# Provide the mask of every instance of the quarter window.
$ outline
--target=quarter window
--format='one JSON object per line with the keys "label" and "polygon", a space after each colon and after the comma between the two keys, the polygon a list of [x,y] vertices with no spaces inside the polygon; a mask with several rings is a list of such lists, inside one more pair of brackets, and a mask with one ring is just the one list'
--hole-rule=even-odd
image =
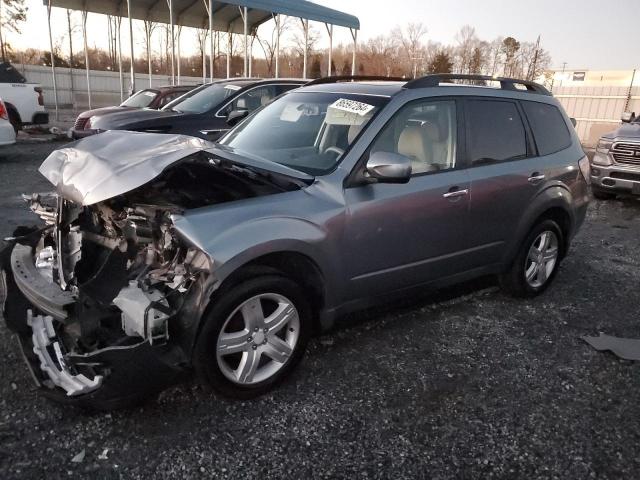
{"label": "quarter window", "polygon": [[370,152],[383,151],[400,154],[411,158],[413,175],[456,168],[456,133],[457,129],[455,101],[430,101],[414,102],[400,109],[380,133],[372,145]]}
{"label": "quarter window", "polygon": [[537,148],[540,155],[546,155],[554,153],[564,149],[571,145],[571,137],[565,121],[557,107],[548,104],[528,101],[523,101],[522,105],[532,130]]}
{"label": "quarter window", "polygon": [[527,154],[526,136],[524,126],[516,105],[512,102],[484,100],[469,100],[466,105],[467,114],[468,154],[472,164],[490,163],[525,158]]}

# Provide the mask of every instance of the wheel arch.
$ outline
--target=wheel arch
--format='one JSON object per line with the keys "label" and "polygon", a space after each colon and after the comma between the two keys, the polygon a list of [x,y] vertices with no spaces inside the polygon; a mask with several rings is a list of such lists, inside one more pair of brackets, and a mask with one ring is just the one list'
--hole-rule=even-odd
{"label": "wheel arch", "polygon": [[514,240],[506,251],[504,262],[505,266],[509,266],[516,256],[519,249],[533,227],[545,219],[550,219],[557,223],[563,233],[562,258],[567,254],[574,230],[575,218],[572,207],[572,195],[566,188],[555,186],[545,190],[538,195],[531,204],[529,208],[522,217],[516,229],[516,235],[514,235]]}

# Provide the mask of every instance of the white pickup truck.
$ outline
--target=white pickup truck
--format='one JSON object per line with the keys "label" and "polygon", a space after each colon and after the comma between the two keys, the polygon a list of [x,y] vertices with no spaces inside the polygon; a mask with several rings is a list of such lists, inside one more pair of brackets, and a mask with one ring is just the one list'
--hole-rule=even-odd
{"label": "white pickup truck", "polygon": [[45,124],[49,123],[48,113],[45,111],[43,93],[42,87],[39,84],[27,83],[25,78],[9,63],[4,62],[0,64],[0,98],[4,101],[10,121],[16,132],[24,125]]}

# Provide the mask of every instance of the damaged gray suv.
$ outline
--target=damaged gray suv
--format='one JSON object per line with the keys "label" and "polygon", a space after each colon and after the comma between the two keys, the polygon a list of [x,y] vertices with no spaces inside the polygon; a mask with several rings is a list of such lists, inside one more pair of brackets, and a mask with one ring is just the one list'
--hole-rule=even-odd
{"label": "damaged gray suv", "polygon": [[57,195],[28,197],[31,209],[44,220],[43,226],[18,228],[1,253],[0,302],[8,327],[16,332],[36,382],[54,399],[102,409],[133,405],[195,371],[220,394],[247,399],[266,392],[289,374],[301,358],[311,333],[330,328],[341,315],[385,300],[489,274],[498,275],[505,290],[519,296],[537,295],[549,285],[585,216],[589,198],[589,165],[571,124],[558,102],[540,85],[519,80],[440,74],[406,82],[321,80],[280,97],[243,121],[217,144],[186,136],[113,131],[93,136],[52,152],[39,170],[56,187]]}

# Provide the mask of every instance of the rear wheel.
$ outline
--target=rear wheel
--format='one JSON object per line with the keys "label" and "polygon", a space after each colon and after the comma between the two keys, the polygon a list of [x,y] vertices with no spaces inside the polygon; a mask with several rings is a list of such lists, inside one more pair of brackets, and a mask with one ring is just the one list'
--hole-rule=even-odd
{"label": "rear wheel", "polygon": [[288,278],[277,275],[265,275],[238,284],[221,293],[204,320],[204,325],[197,341],[194,357],[194,363],[199,374],[218,392],[230,397],[246,399],[266,393],[284,379],[293,369],[302,357],[308,340],[311,327],[311,313],[310,308],[299,286]]}
{"label": "rear wheel", "polygon": [[523,243],[516,257],[509,270],[501,276],[501,286],[512,295],[520,297],[531,297],[542,293],[552,281],[556,274],[563,254],[564,236],[557,223],[552,220],[548,219],[539,223],[532,229]]}

